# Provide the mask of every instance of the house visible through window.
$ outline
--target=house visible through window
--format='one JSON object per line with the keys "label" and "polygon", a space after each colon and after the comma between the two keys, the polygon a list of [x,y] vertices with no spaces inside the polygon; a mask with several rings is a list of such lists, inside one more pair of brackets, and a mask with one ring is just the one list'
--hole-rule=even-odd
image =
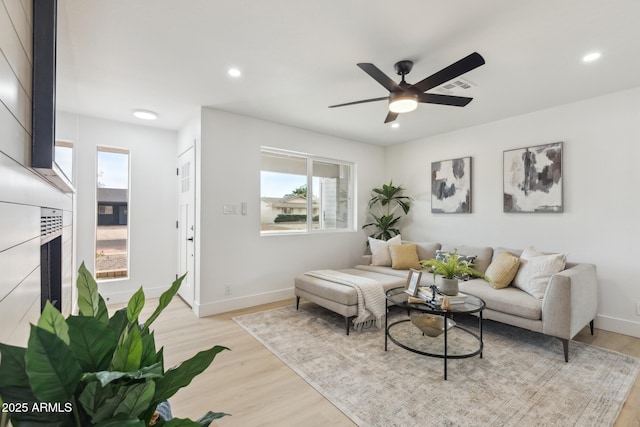
{"label": "house visible through window", "polygon": [[128,255],[129,217],[128,213],[129,199],[129,151],[115,148],[98,147],[97,154],[97,182],[96,186],[97,196],[96,243],[95,275],[97,279],[111,279],[128,277],[129,263]]}
{"label": "house visible through window", "polygon": [[353,164],[348,162],[321,158],[314,156],[267,148],[263,148],[261,158],[261,235],[308,232],[326,230],[353,230],[354,225],[352,200],[353,188]]}

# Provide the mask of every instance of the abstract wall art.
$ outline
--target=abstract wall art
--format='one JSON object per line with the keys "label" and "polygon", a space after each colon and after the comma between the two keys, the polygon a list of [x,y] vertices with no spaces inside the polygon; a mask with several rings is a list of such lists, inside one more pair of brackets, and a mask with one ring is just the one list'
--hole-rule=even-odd
{"label": "abstract wall art", "polygon": [[563,212],[562,147],[561,142],[503,151],[503,212],[549,212],[558,213]]}
{"label": "abstract wall art", "polygon": [[433,162],[431,166],[431,209],[432,213],[471,213],[471,157],[465,157],[456,159]]}

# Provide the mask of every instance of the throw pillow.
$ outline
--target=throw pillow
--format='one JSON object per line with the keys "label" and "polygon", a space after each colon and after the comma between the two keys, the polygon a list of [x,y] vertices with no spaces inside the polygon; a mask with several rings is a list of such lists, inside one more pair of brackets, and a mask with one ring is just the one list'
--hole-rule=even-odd
{"label": "throw pillow", "polygon": [[[442,261],[446,261],[446,257],[451,253],[446,251],[440,250],[436,250],[435,257],[435,259]],[[463,254],[458,254],[458,260],[462,261],[466,261],[470,263],[474,262],[476,258],[476,256],[470,255],[472,256],[468,256]]]}
{"label": "throw pillow", "polygon": [[400,245],[391,245],[388,247],[392,262],[392,268],[398,270],[421,269],[421,267],[417,253],[417,246],[414,244],[402,244]]}
{"label": "throw pillow", "polygon": [[520,255],[520,267],[514,281],[513,285],[537,298],[542,299],[552,275],[565,269],[567,253],[550,254],[546,255],[539,252],[532,248],[528,248]]}
{"label": "throw pillow", "polygon": [[401,236],[397,235],[387,241],[376,239],[369,237],[369,244],[372,255],[371,261],[371,265],[380,266],[391,266],[392,262],[389,250],[389,245],[401,245]]}
{"label": "throw pillow", "polygon": [[495,288],[499,289],[507,287],[513,280],[518,270],[520,263],[520,259],[509,252],[503,252],[491,262],[484,274],[493,281],[489,283]]}

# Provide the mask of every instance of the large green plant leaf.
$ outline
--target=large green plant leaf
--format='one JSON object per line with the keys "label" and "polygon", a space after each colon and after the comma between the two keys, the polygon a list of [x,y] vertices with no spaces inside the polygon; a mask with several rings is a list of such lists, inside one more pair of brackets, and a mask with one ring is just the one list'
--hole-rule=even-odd
{"label": "large green plant leaf", "polygon": [[188,419],[174,418],[168,421],[159,421],[155,426],[162,427],[196,427],[209,426],[214,420],[231,415],[226,413],[218,412],[213,412],[209,411],[202,417],[196,421]]}
{"label": "large green plant leaf", "polygon": [[138,291],[132,296],[128,303],[127,310],[127,317],[130,324],[138,324],[138,317],[144,306],[145,302],[145,297],[144,292],[141,286]]}
{"label": "large green plant leaf", "polygon": [[209,426],[211,422],[212,422],[217,419],[221,418],[225,416],[231,416],[231,414],[229,414],[221,412],[214,412],[210,411],[196,421],[203,426]]}
{"label": "large green plant leaf", "polygon": [[121,419],[138,418],[148,410],[155,391],[155,384],[152,380],[143,382],[118,385],[119,386],[110,385],[106,387],[102,387],[96,382],[92,382],[87,385],[78,399],[84,409],[91,417],[92,423],[97,424],[115,418]]}
{"label": "large green plant leaf", "polygon": [[216,345],[210,349],[202,351],[198,353],[190,359],[183,362],[178,366],[170,369],[166,371],[164,377],[160,378],[156,383],[156,391],[153,402],[156,405],[161,402],[168,399],[176,393],[179,389],[188,385],[192,380],[196,376],[205,370],[211,363],[217,354],[224,350],[229,350],[225,347]]}
{"label": "large green plant leaf", "polygon": [[97,427],[145,427],[144,421],[137,418],[129,417],[123,414],[121,414],[113,418],[99,423],[94,426]]}
{"label": "large green plant leaf", "polygon": [[[87,383],[77,400],[88,416],[92,418],[92,422],[95,423],[94,416],[98,420],[106,419],[111,416],[118,403],[119,402],[113,402],[109,405],[107,404],[107,400],[115,395],[114,387],[101,387],[99,383],[95,381]],[[102,411],[102,416],[96,414],[100,411]]]}
{"label": "large green plant leaf", "polygon": [[88,372],[101,371],[107,369],[113,357],[113,354],[117,344],[117,339],[115,333],[104,323],[93,317],[77,316],[70,316],[66,321],[68,328],[70,340],[70,347],[80,364],[84,372]]}
{"label": "large green plant leaf", "polygon": [[62,402],[69,401],[74,394],[79,383],[82,372],[81,367],[70,348],[57,336],[48,331],[31,324],[31,329],[25,356],[26,370],[33,393],[40,401],[49,402]]}
{"label": "large green plant leaf", "polygon": [[396,224],[400,221],[400,217],[396,217],[392,214],[390,215],[386,215],[378,216],[372,213],[371,214],[374,220],[373,222],[365,224],[362,228],[364,229],[371,226],[375,226],[379,230],[370,236],[377,239],[388,240],[394,236],[400,233],[399,229],[395,228]]}
{"label": "large green plant leaf", "polygon": [[186,273],[174,281],[169,289],[164,292],[161,296],[159,300],[159,305],[153,313],[145,323],[143,328],[148,329],[149,327],[161,313],[169,304],[173,298],[177,293],[186,275]]}
{"label": "large green plant leaf", "polygon": [[86,268],[83,261],[78,271],[77,287],[78,289],[78,306],[80,315],[95,317],[106,324],[108,321],[108,313],[105,302],[98,292],[98,287],[96,282],[91,274]]}
{"label": "large green plant leaf", "polygon": [[66,324],[64,316],[47,300],[41,315],[38,321],[37,326],[54,334],[64,341],[68,345],[70,341],[68,330],[68,325]]}
{"label": "large green plant leaf", "polygon": [[127,372],[136,370],[140,368],[142,353],[142,341],[140,332],[137,326],[135,326],[124,331],[121,336],[116,347],[110,367],[110,370]]}
{"label": "large green plant leaf", "polygon": [[163,373],[164,371],[164,355],[163,353],[164,349],[165,348],[161,347],[156,354],[156,359],[155,359],[157,363],[160,363],[163,369]]}
{"label": "large green plant leaf", "polygon": [[114,415],[123,414],[138,417],[148,409],[155,393],[155,383],[152,381],[144,381],[146,382],[134,384],[123,388],[120,390],[124,390],[121,401],[114,411]]}
{"label": "large green plant leaf", "polygon": [[29,387],[29,382],[25,367],[25,359],[26,349],[24,348],[0,343],[0,389],[13,386],[22,387]]}
{"label": "large green plant leaf", "polygon": [[150,366],[144,367],[138,370],[130,372],[110,371],[104,371],[87,373],[82,376],[82,381],[88,382],[99,381],[102,387],[103,387],[112,382],[124,378],[134,380],[159,378],[163,376],[163,371],[160,361]]}
{"label": "large green plant leaf", "polygon": [[117,310],[109,320],[108,324],[109,328],[113,330],[116,337],[120,337],[125,329],[128,325],[127,310],[126,308],[122,308]]}
{"label": "large green plant leaf", "polygon": [[142,336],[142,344],[143,348],[141,360],[141,366],[148,366],[156,363],[156,350],[154,334],[153,332],[146,334]]}

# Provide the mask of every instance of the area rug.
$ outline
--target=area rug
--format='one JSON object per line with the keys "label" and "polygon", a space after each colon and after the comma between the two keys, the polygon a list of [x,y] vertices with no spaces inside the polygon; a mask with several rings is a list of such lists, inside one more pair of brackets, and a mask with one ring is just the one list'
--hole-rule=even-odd
{"label": "area rug", "polygon": [[[484,356],[448,361],[448,381],[443,381],[443,360],[412,353],[390,342],[385,352],[383,330],[375,328],[344,334],[344,318],[313,304],[301,304],[299,311],[291,306],[235,317],[234,320],[357,424],[363,426],[606,426],[613,425],[640,369],[640,359],[572,341],[570,345],[569,363],[564,362],[561,343],[557,339],[492,321],[484,321]],[[407,314],[395,310],[389,319]]]}

